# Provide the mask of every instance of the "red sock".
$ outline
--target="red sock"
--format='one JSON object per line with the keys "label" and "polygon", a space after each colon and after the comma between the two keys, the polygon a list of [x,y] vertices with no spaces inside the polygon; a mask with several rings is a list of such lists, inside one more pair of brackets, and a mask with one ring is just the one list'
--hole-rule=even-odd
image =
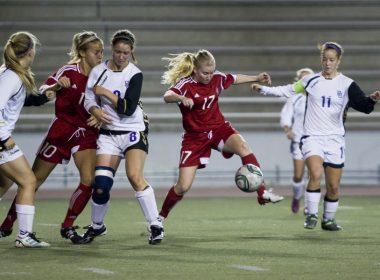
{"label": "red sock", "polygon": [[73,193],[70,200],[69,205],[66,216],[62,225],[63,228],[72,227],[75,220],[80,214],[84,209],[88,202],[91,196],[92,192],[92,188],[83,184],[79,184],[77,188]]}
{"label": "red sock", "polygon": [[159,215],[165,218],[166,218],[171,210],[183,197],[183,195],[177,195],[174,190],[174,187],[172,187],[168,192]]}
{"label": "red sock", "polygon": [[250,164],[256,165],[256,166],[260,167],[260,165],[257,160],[254,154],[252,153],[250,154],[248,154],[248,155],[241,158],[242,162],[243,165]]}
{"label": "red sock", "polygon": [[0,227],[0,228],[8,230],[11,230],[13,227],[14,222],[17,220],[17,216],[15,204],[16,204],[16,199],[15,197],[11,205],[7,215]]}

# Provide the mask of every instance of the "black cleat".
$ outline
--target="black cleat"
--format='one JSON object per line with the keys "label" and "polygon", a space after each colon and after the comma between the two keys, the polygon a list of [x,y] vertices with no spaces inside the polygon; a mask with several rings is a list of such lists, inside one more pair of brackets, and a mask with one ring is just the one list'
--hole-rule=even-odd
{"label": "black cleat", "polygon": [[160,244],[164,237],[164,231],[163,227],[160,227],[156,225],[152,225],[150,228],[149,244],[154,245]]}
{"label": "black cleat", "polygon": [[83,236],[83,243],[88,244],[86,243],[90,243],[96,238],[94,237],[105,235],[107,234],[107,229],[105,225],[103,224],[101,228],[97,229],[94,229],[92,225],[86,227],[87,229],[86,233]]}
{"label": "black cleat", "polygon": [[2,237],[6,237],[10,235],[11,235],[12,231],[12,229],[10,229],[0,228],[0,238]]}
{"label": "black cleat", "polygon": [[63,228],[60,229],[60,233],[63,238],[70,239],[72,243],[77,245],[79,244],[83,244],[84,242],[83,237],[81,236],[76,232],[77,226],[73,227]]}

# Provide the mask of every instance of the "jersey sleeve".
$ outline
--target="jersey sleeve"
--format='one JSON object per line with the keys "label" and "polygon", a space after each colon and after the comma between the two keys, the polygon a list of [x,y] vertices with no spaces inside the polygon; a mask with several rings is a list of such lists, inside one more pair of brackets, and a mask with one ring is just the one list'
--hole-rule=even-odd
{"label": "jersey sleeve", "polygon": [[221,72],[221,82],[222,90],[228,89],[228,88],[236,82],[236,75],[230,74],[222,74]]}
{"label": "jersey sleeve", "polygon": [[374,101],[369,97],[365,95],[365,94],[358,85],[354,82],[352,82],[348,89],[348,93],[349,101],[348,105],[354,109],[360,112],[368,114],[372,112],[374,110],[374,106],[376,102]]}
{"label": "jersey sleeve", "polygon": [[288,85],[273,87],[262,86],[261,91],[260,89],[260,94],[265,95],[269,95],[288,98],[295,94],[296,94],[295,87],[294,89],[294,84],[288,84]]}
{"label": "jersey sleeve", "polygon": [[281,111],[280,120],[280,126],[282,127],[289,126],[287,127],[292,127],[294,113],[294,109],[293,102],[292,98],[288,98]]}
{"label": "jersey sleeve", "polygon": [[43,94],[28,94],[25,99],[24,105],[25,107],[34,106],[40,106],[48,102],[49,100],[45,93],[41,93]]}
{"label": "jersey sleeve", "polygon": [[93,89],[95,85],[99,83],[100,79],[102,79],[106,70],[105,70],[99,75],[98,70],[97,72],[95,68],[90,72],[89,77],[86,86],[85,95],[84,106],[88,113],[92,107],[96,107],[99,108],[99,102],[97,96],[94,94]]}
{"label": "jersey sleeve", "polygon": [[128,87],[125,94],[124,98],[118,98],[117,108],[117,112],[120,114],[124,114],[128,116],[132,116],[135,111],[138,105],[140,98],[143,78],[143,74],[141,72],[136,74],[131,78],[131,79]]}

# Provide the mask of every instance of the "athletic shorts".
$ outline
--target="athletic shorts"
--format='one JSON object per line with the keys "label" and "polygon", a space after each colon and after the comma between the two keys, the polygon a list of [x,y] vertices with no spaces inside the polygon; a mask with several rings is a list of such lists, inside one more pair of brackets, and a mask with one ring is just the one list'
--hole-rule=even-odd
{"label": "athletic shorts", "polygon": [[300,148],[300,144],[299,142],[291,141],[290,146],[290,151],[293,160],[303,160],[303,156]]}
{"label": "athletic shorts", "polygon": [[62,120],[55,118],[52,122],[44,139],[37,152],[37,157],[48,162],[62,164],[66,164],[70,161],[71,155],[79,151],[90,149],[96,149],[96,143],[98,135],[97,131],[74,126]]}
{"label": "athletic shorts", "polygon": [[315,155],[320,156],[324,161],[323,165],[332,167],[341,168],[344,166],[345,158],[345,140],[344,136],[336,135],[331,135],[327,136],[303,136],[301,139],[300,144],[303,156],[305,160],[309,157]]}
{"label": "athletic shorts", "polygon": [[10,162],[24,155],[20,148],[16,145],[11,149],[9,150],[2,150],[0,153],[0,165]]}
{"label": "athletic shorts", "polygon": [[195,133],[193,132],[185,132],[183,135],[182,145],[180,153],[180,157],[179,168],[183,167],[198,166],[199,169],[206,167],[209,162],[210,157],[212,149],[220,151],[225,158],[229,158],[234,155],[230,153],[223,152],[224,145],[229,137],[234,134],[238,134],[238,131],[233,128],[229,122],[225,122],[224,124],[216,129],[206,132]]}

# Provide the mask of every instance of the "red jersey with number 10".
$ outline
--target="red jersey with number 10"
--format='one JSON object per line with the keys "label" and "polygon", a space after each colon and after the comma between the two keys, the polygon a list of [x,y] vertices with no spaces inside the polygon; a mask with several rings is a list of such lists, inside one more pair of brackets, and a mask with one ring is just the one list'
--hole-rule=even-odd
{"label": "red jersey with number 10", "polygon": [[63,88],[58,91],[56,95],[55,108],[55,114],[57,118],[66,122],[76,127],[82,127],[87,129],[96,130],[86,124],[87,120],[90,116],[84,107],[84,94],[88,77],[81,73],[79,64],[69,64],[63,66],[55,73],[47,79],[41,89],[48,86],[55,84],[61,77],[65,76],[70,79],[71,88]]}
{"label": "red jersey with number 10", "polygon": [[190,109],[186,107],[180,102],[179,106],[182,115],[183,127],[187,132],[206,132],[214,129],[224,124],[225,119],[220,110],[218,102],[219,96],[222,90],[229,88],[235,81],[236,77],[231,74],[226,74],[216,71],[208,84],[197,83],[191,76],[182,79],[169,89],[179,95],[191,98],[194,102],[194,106]]}

